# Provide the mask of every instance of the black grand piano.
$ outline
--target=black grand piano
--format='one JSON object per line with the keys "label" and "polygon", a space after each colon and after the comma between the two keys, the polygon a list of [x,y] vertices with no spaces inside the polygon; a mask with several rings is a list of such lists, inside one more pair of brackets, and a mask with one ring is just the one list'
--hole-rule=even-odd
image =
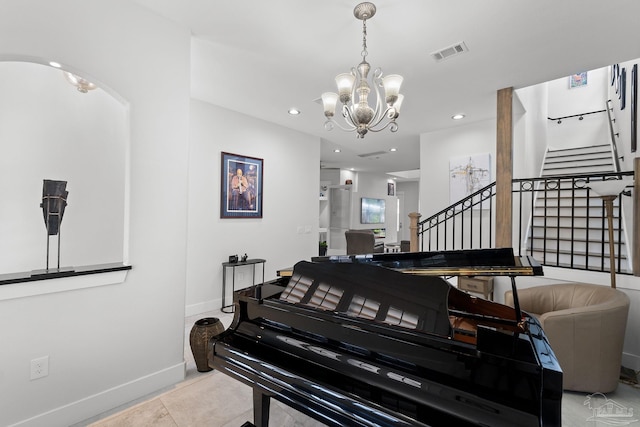
{"label": "black grand piano", "polygon": [[209,366],[253,387],[255,426],[268,427],[270,397],[274,398],[330,426],[561,426],[562,373],[554,354],[537,320],[518,308],[513,308],[474,297],[451,286],[443,277],[459,275],[509,276],[515,292],[515,276],[543,274],[541,267],[530,257],[515,257],[511,248],[313,258],[313,262],[302,261],[275,280],[234,292],[235,316],[232,326],[209,342]]}

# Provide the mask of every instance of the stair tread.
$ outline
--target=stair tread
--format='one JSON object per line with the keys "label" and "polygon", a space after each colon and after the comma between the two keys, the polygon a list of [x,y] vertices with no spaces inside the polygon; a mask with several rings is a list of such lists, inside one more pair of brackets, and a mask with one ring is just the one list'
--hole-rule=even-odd
{"label": "stair tread", "polygon": [[[546,237],[547,242],[551,241],[556,242],[556,241],[565,242],[589,243],[596,243],[606,245],[608,245],[609,241],[607,237],[603,240],[597,239],[599,240],[589,240],[582,238],[567,238],[563,237],[559,238],[555,237]],[[543,241],[546,239],[541,236],[534,236],[530,238],[535,241]],[[626,245],[625,241],[620,241],[614,238],[614,243],[617,247],[617,245]]]}
{"label": "stair tread", "polygon": [[611,157],[611,153],[602,152],[592,153],[582,155],[562,156],[555,156],[547,159],[546,164],[551,164],[573,162],[579,161],[577,162],[589,163],[595,161],[605,161],[612,165],[613,162]]}
{"label": "stair tread", "polygon": [[[535,200],[532,206],[530,232],[527,239],[534,247],[527,250],[540,262],[548,265],[601,270],[601,261],[584,263],[604,256],[608,263],[609,232],[604,213],[604,204],[599,197],[589,191],[588,182],[594,180],[588,177],[577,179],[571,176],[593,173],[602,173],[615,172],[615,165],[610,144],[562,149],[548,149],[546,154],[541,176],[545,181],[539,184],[539,188],[532,191],[535,195]],[[620,233],[621,226],[619,217],[621,208],[620,198],[616,198],[614,215],[614,244],[621,253],[616,255],[627,264],[627,245]],[[590,248],[599,249],[601,245],[605,245],[605,253],[591,251]],[[572,264],[562,260],[572,256]],[[581,184],[583,188],[574,188]],[[576,251],[576,245],[581,249]],[[609,271],[607,266],[603,271]]]}
{"label": "stair tread", "polygon": [[558,170],[567,169],[579,169],[583,170],[586,168],[601,168],[605,171],[615,172],[612,167],[611,163],[594,164],[590,164],[586,166],[580,164],[576,165],[574,160],[571,165],[559,166],[553,166],[549,167],[545,166],[542,171]]}
{"label": "stair tread", "polygon": [[610,144],[597,144],[593,145],[583,146],[578,147],[562,148],[548,148],[547,153],[569,152],[582,151],[594,149],[603,149],[605,148],[610,149]]}
{"label": "stair tread", "polygon": [[[579,269],[587,270],[587,266],[583,264],[577,263],[571,264],[563,262],[555,262],[552,264],[545,264],[555,267]],[[616,273],[621,274],[629,274],[632,272],[625,266],[619,271],[616,265]],[[593,264],[589,264],[588,271],[596,271],[609,272],[609,268],[599,269],[593,269]],[[537,258],[535,259],[540,262]]]}
{"label": "stair tread", "polygon": [[[583,215],[555,215],[551,217],[547,215],[539,215],[535,214],[534,213],[533,218],[562,218],[560,219],[566,218],[587,219],[598,220],[602,220],[607,218],[604,217],[585,216]],[[614,222],[618,221],[619,218],[616,216],[614,216]]]}
{"label": "stair tread", "polygon": [[[575,256],[586,256],[598,258],[602,257],[603,254],[597,252],[593,252],[575,251],[574,249],[573,254]],[[560,249],[561,250],[556,250],[553,248],[546,248],[546,253],[548,254],[571,255],[572,251]],[[542,248],[538,248],[534,247],[533,249],[528,249],[528,251],[532,251],[533,253],[538,252],[543,253]],[[625,254],[615,254],[621,259],[627,260],[627,258]],[[535,259],[540,262],[541,260],[534,256]],[[604,258],[608,260],[608,253]]]}
{"label": "stair tread", "polygon": [[[608,227],[600,227],[596,225],[586,226],[583,225],[571,227],[570,225],[564,225],[546,224],[546,229],[553,230],[558,230],[568,232],[572,229],[576,230],[578,232],[589,232],[589,234],[605,231],[603,232],[608,233]],[[534,231],[538,232],[545,229],[545,224],[535,224],[530,226]],[[613,230],[614,234],[619,232],[621,228],[614,226]]]}

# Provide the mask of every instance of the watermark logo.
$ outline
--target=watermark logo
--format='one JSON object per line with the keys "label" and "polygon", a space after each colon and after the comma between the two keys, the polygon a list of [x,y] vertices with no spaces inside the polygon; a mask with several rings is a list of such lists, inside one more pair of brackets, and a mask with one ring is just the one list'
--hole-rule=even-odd
{"label": "watermark logo", "polygon": [[624,426],[629,425],[638,421],[638,418],[634,417],[633,408],[628,408],[611,399],[608,399],[603,393],[594,393],[587,396],[583,404],[589,408],[592,412],[592,416],[586,419],[586,421],[592,421],[599,424],[615,426]]}

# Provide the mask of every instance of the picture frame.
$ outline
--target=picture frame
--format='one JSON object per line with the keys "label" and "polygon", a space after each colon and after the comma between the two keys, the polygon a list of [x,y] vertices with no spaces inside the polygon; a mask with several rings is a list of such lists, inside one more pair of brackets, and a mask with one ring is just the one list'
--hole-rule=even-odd
{"label": "picture frame", "polygon": [[[492,180],[491,157],[490,153],[482,153],[479,154],[451,157],[449,161],[449,191],[450,203],[453,204],[475,193],[490,184]],[[474,196],[470,201],[473,210],[488,209],[490,206],[487,201],[479,202],[479,196]]]}
{"label": "picture frame", "polygon": [[622,67],[620,73],[619,78],[619,82],[620,88],[618,94],[618,95],[620,102],[620,110],[624,110],[626,107],[626,74],[627,76],[626,68]]}
{"label": "picture frame", "polygon": [[631,82],[630,91],[631,101],[630,105],[631,111],[630,110],[631,120],[631,152],[635,154],[637,147],[637,97],[638,87],[637,89],[638,81],[638,64],[633,64],[631,72]]}
{"label": "picture frame", "polygon": [[395,196],[395,183],[391,182],[388,182],[387,185],[387,195],[390,196]]}
{"label": "picture frame", "polygon": [[587,84],[588,73],[586,72],[581,72],[571,75],[569,78],[569,87],[570,89],[582,87],[586,86]]}
{"label": "picture frame", "polygon": [[220,218],[263,218],[263,159],[225,152],[221,152],[221,199]]}

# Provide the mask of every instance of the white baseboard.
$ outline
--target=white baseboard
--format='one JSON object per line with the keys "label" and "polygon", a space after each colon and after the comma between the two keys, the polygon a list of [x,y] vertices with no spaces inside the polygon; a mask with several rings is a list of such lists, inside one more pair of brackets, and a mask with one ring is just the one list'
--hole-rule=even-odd
{"label": "white baseboard", "polygon": [[622,357],[622,366],[629,368],[636,372],[640,371],[640,356],[633,354],[623,352]]}
{"label": "white baseboard", "polygon": [[185,306],[185,317],[196,315],[207,312],[218,310],[221,308],[222,303],[221,298],[216,299],[203,302]]}
{"label": "white baseboard", "polygon": [[183,362],[129,382],[51,410],[14,424],[8,427],[38,427],[67,426],[78,423],[122,405],[140,398],[184,380],[186,366]]}

